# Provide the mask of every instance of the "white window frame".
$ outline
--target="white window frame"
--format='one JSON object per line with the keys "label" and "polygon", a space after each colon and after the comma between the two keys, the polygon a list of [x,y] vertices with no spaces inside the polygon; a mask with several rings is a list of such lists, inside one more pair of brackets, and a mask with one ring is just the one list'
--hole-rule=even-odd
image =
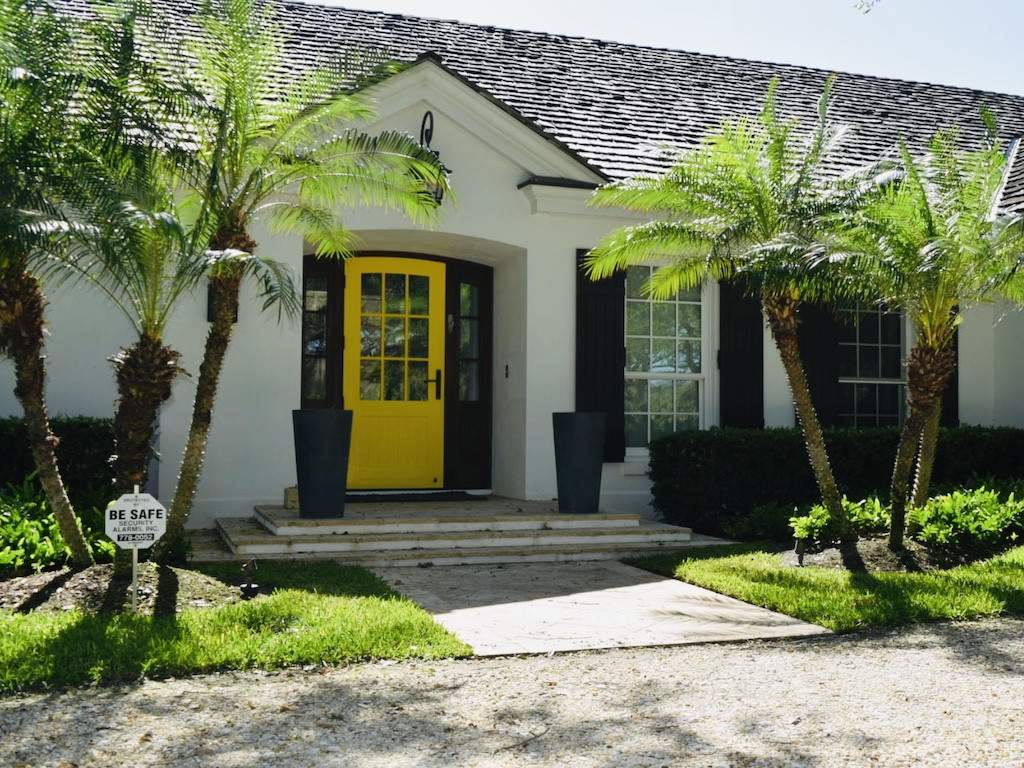
{"label": "white window frame", "polygon": [[[701,314],[701,373],[643,373],[623,370],[624,380],[698,380],[698,428],[703,430],[718,425],[720,421],[718,353],[719,349],[719,286],[717,281],[709,280],[702,283],[700,296]],[[650,450],[646,447],[627,447],[625,451],[625,462],[647,462]],[[624,312],[628,298],[624,296]],[[627,335],[624,333],[623,340],[625,346]]]}

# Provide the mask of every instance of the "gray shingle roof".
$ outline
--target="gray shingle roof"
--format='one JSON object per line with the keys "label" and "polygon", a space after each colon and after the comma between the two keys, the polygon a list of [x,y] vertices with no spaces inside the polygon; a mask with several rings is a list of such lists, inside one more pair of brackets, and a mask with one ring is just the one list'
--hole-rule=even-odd
{"label": "gray shingle roof", "polygon": [[[288,68],[296,72],[350,49],[383,49],[397,59],[412,61],[426,52],[436,53],[448,67],[531,122],[536,129],[563,144],[609,179],[665,169],[671,160],[664,147],[691,147],[726,118],[758,114],[770,78],[780,76],[779,109],[809,124],[814,118],[816,101],[828,72],[818,69],[537,32],[524,31],[299,2],[285,2],[279,8]],[[995,113],[1007,142],[1024,134],[1024,97],[955,87],[853,74],[838,75],[832,116],[851,128],[838,164],[853,168],[891,151],[901,134],[914,146],[922,146],[939,126],[958,125],[965,145],[976,144],[983,132],[978,110],[985,105]],[[196,7],[194,0],[157,0],[157,5],[190,30],[189,15]],[[1007,179],[1006,196],[1024,201],[1024,156]],[[82,11],[86,0],[54,0],[57,6]]]}
{"label": "gray shingle roof", "polygon": [[1009,152],[1009,164],[1001,202],[1002,207],[1010,211],[1024,213],[1024,140],[1018,139],[1011,144]]}

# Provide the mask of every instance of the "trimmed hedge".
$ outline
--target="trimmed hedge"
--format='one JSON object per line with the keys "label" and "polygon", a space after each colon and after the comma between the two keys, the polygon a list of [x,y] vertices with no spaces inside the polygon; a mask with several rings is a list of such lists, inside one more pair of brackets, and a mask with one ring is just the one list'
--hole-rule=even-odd
{"label": "trimmed hedge", "polygon": [[[797,429],[725,429],[680,432],[652,442],[650,450],[650,474],[655,507],[671,523],[688,526],[702,532],[722,535],[739,518],[761,505],[810,506],[820,500],[808,462],[803,440]],[[982,480],[1008,481],[1024,478],[1024,430],[1011,428],[961,427],[941,430],[933,476],[933,487],[968,487]],[[824,432],[840,488],[851,500],[876,495],[886,498],[899,432],[896,428],[874,429],[831,429]]]}
{"label": "trimmed hedge", "polygon": [[[59,439],[57,454],[62,476],[70,495],[75,499],[90,498],[110,482],[109,458],[113,452],[113,429],[111,420],[85,417],[58,417],[51,419],[51,427]],[[35,469],[22,420],[18,418],[0,418],[0,488],[19,486]]]}

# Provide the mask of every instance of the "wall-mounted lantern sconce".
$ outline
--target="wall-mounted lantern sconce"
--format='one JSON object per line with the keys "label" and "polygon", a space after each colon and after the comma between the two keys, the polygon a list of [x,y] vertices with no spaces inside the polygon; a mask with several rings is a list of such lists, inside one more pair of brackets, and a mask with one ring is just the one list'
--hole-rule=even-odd
{"label": "wall-mounted lantern sconce", "polygon": [[[434,128],[434,118],[432,111],[428,110],[424,115],[421,124],[419,141],[422,147],[431,151],[440,164],[442,171],[446,176],[451,173],[451,169],[447,168],[443,163],[440,163],[440,153],[436,150],[432,149],[431,144]],[[442,203],[444,195],[444,187],[440,184],[436,184],[432,190],[432,194],[434,199],[439,206]]]}

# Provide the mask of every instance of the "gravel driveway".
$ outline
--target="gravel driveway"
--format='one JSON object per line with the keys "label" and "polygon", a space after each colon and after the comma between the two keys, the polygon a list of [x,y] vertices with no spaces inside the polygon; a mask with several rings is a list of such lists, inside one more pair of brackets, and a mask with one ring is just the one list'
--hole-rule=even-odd
{"label": "gravel driveway", "polygon": [[368,664],[343,669],[270,674],[239,673],[141,684],[137,686],[0,700],[0,766],[359,766],[525,766],[626,768],[630,766],[1024,766],[1024,621],[1002,620],[968,624],[934,624],[897,633],[479,660]]}

